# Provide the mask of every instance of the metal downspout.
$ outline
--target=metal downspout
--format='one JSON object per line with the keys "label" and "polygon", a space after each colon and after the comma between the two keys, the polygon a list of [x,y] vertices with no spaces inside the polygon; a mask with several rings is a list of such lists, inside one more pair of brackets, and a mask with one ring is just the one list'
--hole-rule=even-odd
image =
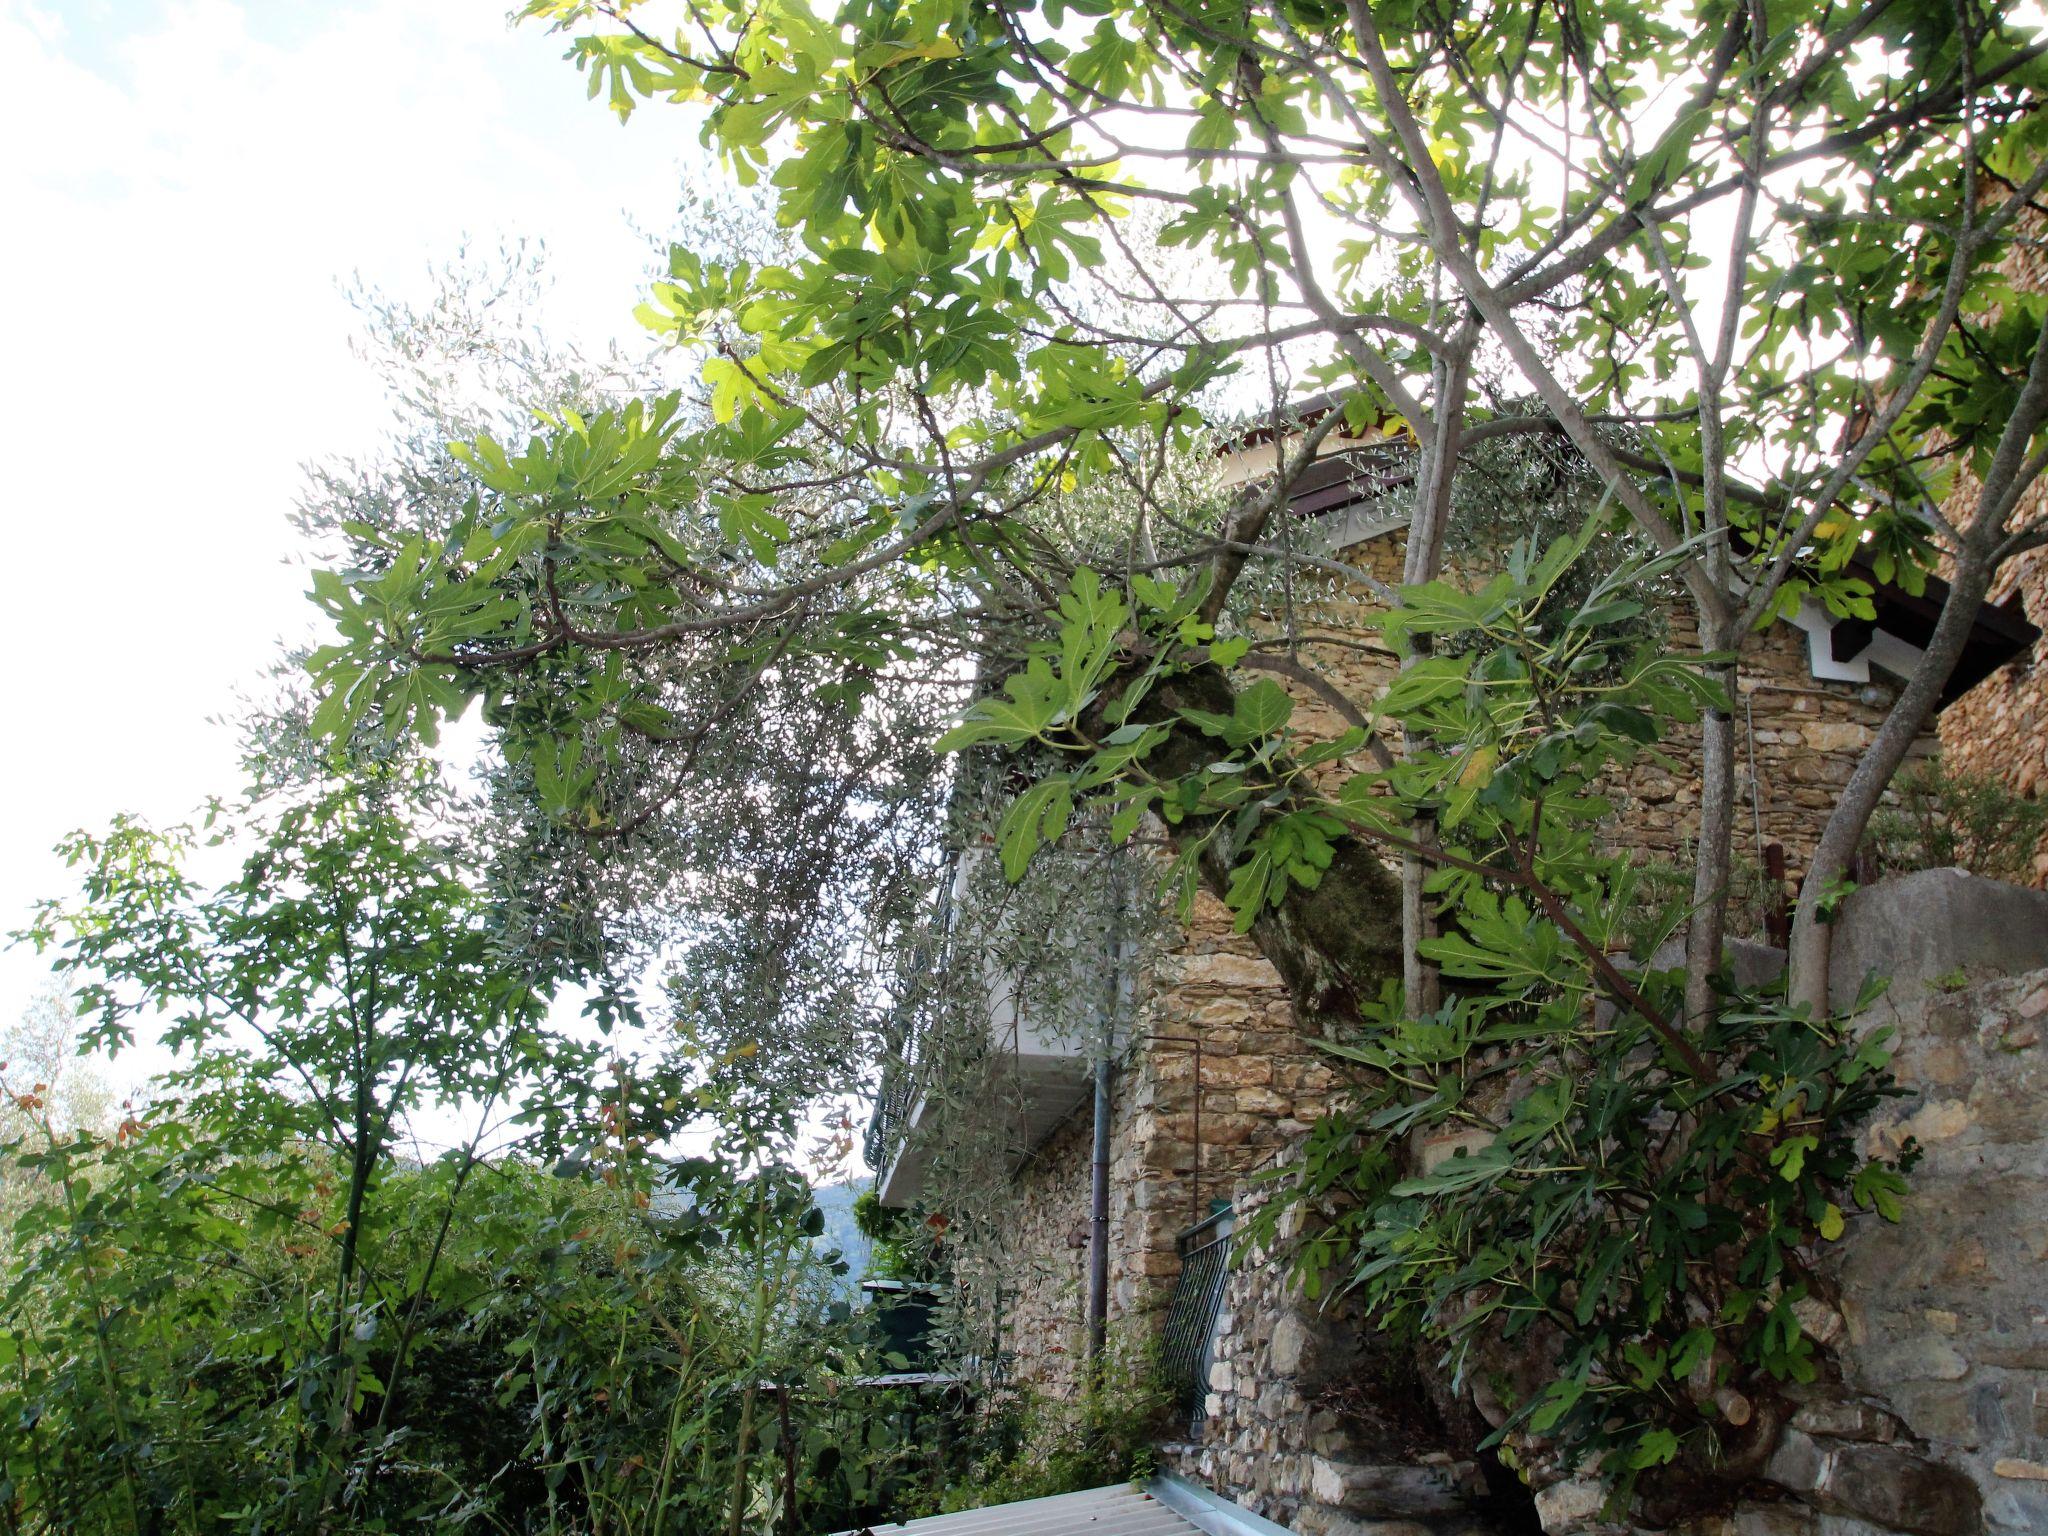
{"label": "metal downspout", "polygon": [[1109,1268],[1109,1177],[1115,1034],[1123,987],[1123,891],[1119,880],[1109,939],[1110,966],[1094,1070],[1093,1134],[1091,1197],[1091,1235],[1087,1311],[1086,1362],[1091,1373],[1100,1361],[1105,1348]]}
{"label": "metal downspout", "polygon": [[1108,1285],[1109,1174],[1113,1063],[1106,1039],[1095,1063],[1092,1182],[1091,1197],[1091,1241],[1087,1320],[1086,1359],[1091,1369],[1098,1364],[1105,1346]]}

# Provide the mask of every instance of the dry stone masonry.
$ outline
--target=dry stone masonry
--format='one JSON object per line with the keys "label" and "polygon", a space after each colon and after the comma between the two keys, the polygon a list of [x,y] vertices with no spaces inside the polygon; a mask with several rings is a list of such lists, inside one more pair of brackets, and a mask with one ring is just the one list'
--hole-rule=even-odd
{"label": "dry stone masonry", "polygon": [[[1943,870],[1858,892],[1838,925],[1836,983],[1850,995],[1870,964],[1901,978],[1880,1009],[1902,1031],[1901,1074],[1916,1092],[1875,1134],[1916,1138],[1928,1151],[1905,1224],[1864,1223],[1842,1246],[1843,1305],[1810,1321],[1840,1352],[1842,1379],[1810,1394],[1753,1496],[1728,1516],[1684,1536],[1934,1536],[2048,1530],[2048,1102],[2043,1101],[2038,1037],[2047,1000],[2048,898]],[[1407,1431],[1362,1417],[1344,1384],[1374,1375],[1370,1321],[1317,1310],[1287,1288],[1283,1264],[1256,1254],[1228,1277],[1199,1437],[1168,1448],[1172,1467],[1309,1536],[1462,1536],[1538,1529],[1577,1536],[1634,1529],[1603,1524],[1606,1490],[1580,1479],[1504,1491],[1450,1448],[1478,1437],[1444,1430],[1420,1398]],[[1180,1269],[1175,1239],[1220,1196],[1257,1199],[1255,1172],[1284,1157],[1328,1108],[1338,1080],[1314,1040],[1323,1023],[1297,1016],[1277,974],[1206,893],[1188,926],[1141,980],[1138,1020],[1116,1080],[1111,1156],[1111,1324],[1131,1338],[1151,1329]],[[1741,852],[1758,864],[1768,843],[1782,845],[1794,881],[1892,696],[1887,684],[1817,681],[1807,633],[1780,622],[1746,651],[1737,706]],[[1008,1348],[1018,1379],[1041,1391],[1070,1392],[1081,1355],[1091,1137],[1085,1100],[1019,1172],[1004,1261]],[[1611,843],[1649,859],[1684,861],[1700,815],[1696,784],[1647,761],[1612,785]],[[1395,658],[1322,639],[1310,611],[1299,653],[1356,700],[1373,699],[1395,676]],[[2022,766],[2044,750],[2037,704],[2004,704],[1994,753]],[[1398,581],[1402,549],[1398,530],[1345,552],[1380,581]],[[1290,684],[1300,729],[1335,736],[1345,724],[1312,690]],[[1683,729],[1666,744],[1670,761],[1692,761],[1695,745]],[[1693,642],[1685,618],[1672,614],[1670,646]],[[1200,1041],[1200,1136],[1196,1116],[1196,1040]],[[1371,603],[1362,588],[1337,601]]]}
{"label": "dry stone masonry", "polygon": [[[1869,1129],[1873,1147],[1893,1154],[1910,1137],[1925,1150],[1901,1224],[1859,1219],[1835,1255],[1840,1309],[1816,1303],[1804,1321],[1838,1356],[1839,1375],[1802,1391],[1791,1425],[1750,1496],[1728,1514],[1684,1528],[1683,1536],[1972,1536],[2048,1531],[2048,1052],[2048,896],[1938,870],[1887,882],[1853,898],[1838,925],[1837,966],[1890,956],[1896,984],[1861,1022],[1898,1033],[1897,1073],[1910,1092]],[[1413,1403],[1417,1433],[1405,1446],[1345,1415],[1333,1387],[1370,1370],[1370,1322],[1310,1304],[1286,1284],[1284,1261],[1254,1252],[1231,1274],[1213,1344],[1206,1417],[1197,1440],[1168,1447],[1175,1468],[1255,1510],[1313,1536],[1425,1536],[1516,1528],[1477,1466],[1428,1441],[1433,1404]],[[1580,1477],[1534,1490],[1534,1514],[1551,1536],[1599,1536],[1648,1529],[1606,1520],[1607,1488]],[[1240,1186],[1240,1200],[1256,1202],[1261,1185]]]}
{"label": "dry stone masonry", "polygon": [[[1944,762],[1959,771],[1999,779],[2024,796],[2036,798],[2048,793],[2048,549],[2037,549],[2018,558],[2001,573],[1990,594],[1992,602],[2018,601],[2026,617],[2044,632],[2031,651],[2006,664],[1949,708],[1940,721]],[[2032,882],[2048,887],[2048,836],[2034,851]],[[2040,518],[2048,508],[2048,488],[2037,485],[2029,496],[2022,517]]]}
{"label": "dry stone masonry", "polygon": [[[1136,1329],[1162,1305],[1178,1269],[1175,1237],[1206,1212],[1209,1195],[1228,1196],[1233,1179],[1294,1143],[1327,1109],[1336,1079],[1312,1038],[1323,1026],[1297,1017],[1274,969],[1231,925],[1223,905],[1203,892],[1184,934],[1141,981],[1139,1023],[1117,1080],[1112,1151],[1112,1318]],[[1782,844],[1794,879],[1890,698],[1882,689],[1812,679],[1805,633],[1782,623],[1757,638],[1745,658],[1740,707],[1743,852],[1755,863],[1768,843]],[[1034,1154],[1020,1175],[1004,1253],[1006,1338],[1019,1380],[1061,1392],[1071,1384],[1080,1336],[1091,1142],[1086,1101]],[[1613,788],[1612,843],[1649,859],[1682,860],[1698,827],[1697,786],[1646,761]],[[1396,677],[1394,657],[1357,649],[1355,624],[1341,626],[1347,645],[1328,644],[1312,610],[1305,619],[1302,655],[1354,699],[1371,700]],[[1400,581],[1404,539],[1398,529],[1346,550],[1345,557],[1382,582]],[[1295,725],[1315,737],[1340,735],[1346,724],[1312,690],[1287,682],[1296,703]],[[1194,1037],[1202,1041],[1201,1137],[1194,1138]],[[1672,613],[1668,644],[1681,650],[1695,640],[1687,617]],[[1696,758],[1696,746],[1682,729],[1669,746],[1675,762]],[[1361,586],[1340,601],[1369,606],[1377,601]]]}

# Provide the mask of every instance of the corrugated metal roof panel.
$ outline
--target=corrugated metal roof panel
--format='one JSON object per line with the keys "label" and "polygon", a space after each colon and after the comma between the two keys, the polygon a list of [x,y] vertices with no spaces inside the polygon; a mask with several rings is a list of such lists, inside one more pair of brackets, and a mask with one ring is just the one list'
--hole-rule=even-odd
{"label": "corrugated metal roof panel", "polygon": [[925,1518],[906,1523],[871,1526],[873,1536],[1058,1536],[1070,1532],[1094,1536],[1202,1536],[1198,1527],[1154,1498],[1150,1493],[1125,1483],[1114,1486]]}
{"label": "corrugated metal roof panel", "polygon": [[1291,1536],[1281,1528],[1171,1475],[1157,1478],[1143,1487],[1125,1484],[925,1518],[900,1524],[880,1524],[841,1536],[1068,1536],[1272,1536]]}

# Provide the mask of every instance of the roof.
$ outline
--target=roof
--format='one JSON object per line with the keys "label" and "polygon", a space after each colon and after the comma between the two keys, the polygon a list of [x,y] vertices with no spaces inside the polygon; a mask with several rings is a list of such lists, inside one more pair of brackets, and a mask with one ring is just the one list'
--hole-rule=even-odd
{"label": "roof", "polygon": [[[1888,633],[1919,649],[1930,640],[1949,593],[1948,585],[1938,577],[1926,576],[1922,592],[1914,593],[1897,584],[1880,580],[1866,562],[1852,560],[1848,572],[1871,584],[1875,618],[1838,620],[1830,633],[1831,656],[1844,663],[1864,653],[1878,633]],[[2042,632],[2027,619],[2017,590],[2003,604],[1981,603],[1962,651],[1937,703],[1942,709],[1974,688],[1994,671],[2032,649]]]}
{"label": "roof", "polygon": [[[1925,576],[1923,591],[1916,593],[1878,577],[1867,561],[1851,560],[1846,572],[1870,585],[1873,618],[1840,619],[1809,598],[1791,622],[1807,633],[1812,675],[1827,681],[1868,682],[1872,664],[1901,677],[1909,675],[1930,639],[1950,589],[1938,576]],[[1349,443],[1303,469],[1288,500],[1295,516],[1322,524],[1327,548],[1340,550],[1407,527],[1406,510],[1389,511],[1380,497],[1390,483],[1383,463],[1371,452]],[[2003,604],[1980,602],[1959,658],[1936,703],[1937,712],[1957,700],[1999,668],[2032,650],[2042,633],[2026,616],[2017,592]]]}
{"label": "roof", "polygon": [[841,1536],[1011,1536],[1183,1536],[1292,1536],[1283,1528],[1179,1478],[1169,1475],[1154,1478],[1142,1485],[1120,1484],[1073,1493],[992,1506],[895,1524],[866,1527]]}
{"label": "roof", "polygon": [[[1848,572],[1871,585],[1874,620],[1824,620],[1826,635],[1819,623],[1802,623],[1817,642],[1815,675],[1841,681],[1866,680],[1870,660],[1893,671],[1914,661],[1930,637],[1949,589],[1939,578],[1928,576],[1924,592],[1914,593],[1881,578],[1861,560],[1852,562]],[[2003,665],[2032,650],[2042,632],[2028,620],[2016,594],[2001,605],[1984,601],[1976,614],[1964,650],[1936,705],[1946,708]],[[1347,442],[1304,469],[1289,499],[1297,517],[1327,519],[1386,489],[1386,469],[1369,463],[1356,444]],[[1325,415],[1343,399],[1336,391],[1287,402],[1281,409],[1280,432],[1300,431]],[[1366,527],[1343,525],[1330,541],[1337,548],[1405,526],[1405,518],[1383,518]],[[1270,417],[1250,424],[1228,440],[1227,450],[1239,452],[1274,439],[1275,422]],[[1879,637],[1889,637],[1895,644],[1870,648]]]}

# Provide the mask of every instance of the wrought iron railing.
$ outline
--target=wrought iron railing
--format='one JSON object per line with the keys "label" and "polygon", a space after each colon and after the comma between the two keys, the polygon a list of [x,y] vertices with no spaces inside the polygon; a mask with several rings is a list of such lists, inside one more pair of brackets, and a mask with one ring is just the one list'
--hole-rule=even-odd
{"label": "wrought iron railing", "polygon": [[916,947],[917,961],[912,968],[912,983],[901,996],[891,1026],[875,1104],[863,1142],[868,1166],[880,1177],[885,1174],[901,1148],[912,1115],[924,1086],[930,1002],[918,984],[929,980],[943,965],[953,921],[952,883],[943,880],[934,901],[929,930]]}
{"label": "wrought iron railing", "polygon": [[907,1007],[899,1016],[882,1070],[874,1107],[863,1144],[867,1163],[879,1176],[885,1174],[901,1146],[923,1085],[922,1060],[925,1028],[921,1012]]}
{"label": "wrought iron railing", "polygon": [[1181,1269],[1168,1303],[1163,1329],[1161,1363],[1167,1386],[1177,1407],[1198,1425],[1203,1419],[1212,1340],[1228,1274],[1229,1244],[1234,1225],[1234,1210],[1225,1203],[1205,1219],[1184,1231],[1178,1240]]}

